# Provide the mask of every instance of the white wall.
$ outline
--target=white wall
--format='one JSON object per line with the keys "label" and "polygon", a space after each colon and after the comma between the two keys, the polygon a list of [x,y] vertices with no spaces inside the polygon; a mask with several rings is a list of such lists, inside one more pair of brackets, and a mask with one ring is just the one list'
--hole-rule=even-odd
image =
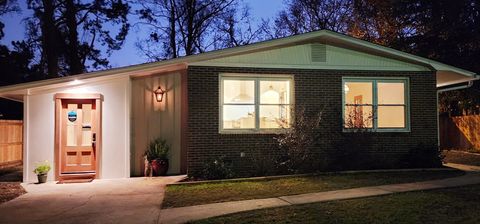
{"label": "white wall", "polygon": [[55,176],[54,155],[54,137],[55,120],[54,122],[55,111],[54,94],[59,93],[98,93],[102,94],[104,99],[102,103],[102,135],[103,141],[101,159],[100,163],[99,178],[109,179],[110,178],[122,178],[129,177],[130,173],[130,160],[129,156],[130,146],[130,125],[129,121],[130,115],[130,80],[128,76],[124,78],[104,81],[72,87],[42,91],[30,91],[34,93],[24,97],[24,136],[25,140],[24,159],[24,182],[36,182],[36,175],[32,172],[35,167],[36,162],[48,160],[52,163],[52,170],[49,174],[48,179],[53,181]]}

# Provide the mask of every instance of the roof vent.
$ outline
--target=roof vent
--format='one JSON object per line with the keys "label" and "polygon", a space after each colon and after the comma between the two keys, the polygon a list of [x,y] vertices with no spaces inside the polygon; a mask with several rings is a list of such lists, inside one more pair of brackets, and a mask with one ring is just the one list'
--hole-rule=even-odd
{"label": "roof vent", "polygon": [[326,45],[324,44],[312,44],[311,47],[311,58],[312,62],[326,62]]}

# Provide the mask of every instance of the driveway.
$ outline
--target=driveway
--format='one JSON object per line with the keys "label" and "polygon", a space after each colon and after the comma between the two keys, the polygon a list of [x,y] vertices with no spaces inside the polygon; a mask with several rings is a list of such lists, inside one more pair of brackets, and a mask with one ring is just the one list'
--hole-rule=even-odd
{"label": "driveway", "polygon": [[47,223],[51,224],[66,223],[158,223],[158,221],[166,184],[177,182],[185,176],[170,176],[168,177],[144,178],[135,178],[108,180],[95,180],[91,183],[62,184],[58,184],[51,182],[39,185],[35,184],[27,184],[23,185],[28,193],[6,203],[0,204],[0,223],[7,223],[11,224],[16,223]]}

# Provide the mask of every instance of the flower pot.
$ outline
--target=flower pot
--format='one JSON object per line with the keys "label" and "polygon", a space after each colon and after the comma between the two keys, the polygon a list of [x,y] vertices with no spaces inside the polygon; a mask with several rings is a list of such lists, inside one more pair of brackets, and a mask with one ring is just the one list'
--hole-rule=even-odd
{"label": "flower pot", "polygon": [[37,175],[38,181],[38,183],[45,183],[47,180],[47,174],[39,174]]}
{"label": "flower pot", "polygon": [[152,166],[153,176],[165,176],[167,173],[169,167],[169,163],[168,159],[156,159],[151,162]]}

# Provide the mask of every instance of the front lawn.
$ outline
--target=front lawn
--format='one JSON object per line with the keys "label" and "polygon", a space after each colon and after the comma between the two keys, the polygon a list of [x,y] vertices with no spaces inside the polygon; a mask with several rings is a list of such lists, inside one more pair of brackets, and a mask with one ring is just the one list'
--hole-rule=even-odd
{"label": "front lawn", "polygon": [[433,171],[401,172],[367,173],[322,175],[298,177],[279,178],[280,179],[220,182],[196,184],[172,185],[167,186],[162,208],[177,207],[231,201],[254,199],[276,197],[282,196],[342,189],[398,183],[404,183],[446,178],[463,175],[464,171],[448,170],[446,171]]}
{"label": "front lawn", "polygon": [[202,220],[194,222],[200,224],[227,223],[339,223],[455,223],[480,223],[480,184],[457,188],[427,191],[402,193],[368,198],[337,201],[283,207],[245,212]]}

